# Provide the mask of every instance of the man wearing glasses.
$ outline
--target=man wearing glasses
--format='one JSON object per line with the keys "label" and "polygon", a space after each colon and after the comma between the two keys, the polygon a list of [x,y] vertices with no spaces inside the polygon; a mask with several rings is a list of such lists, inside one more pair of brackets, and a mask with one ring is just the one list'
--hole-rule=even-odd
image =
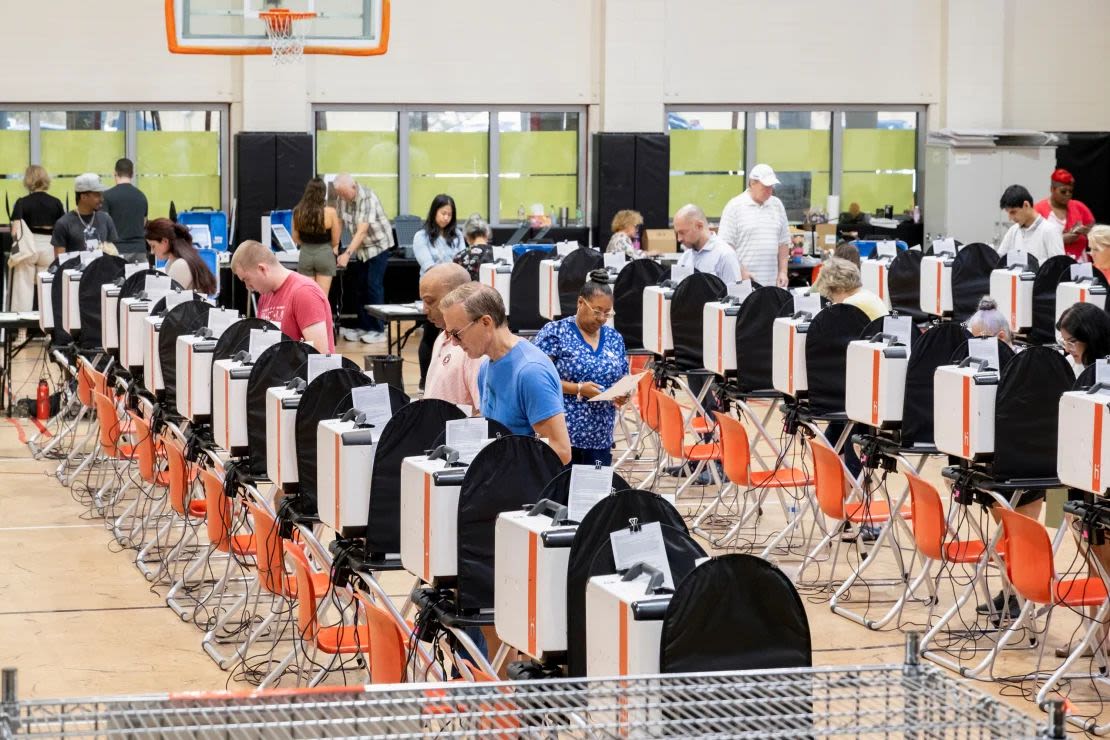
{"label": "man wearing glasses", "polygon": [[461,347],[468,357],[474,359],[488,356],[489,360],[480,370],[478,382],[483,417],[498,421],[515,434],[530,435],[534,433],[546,439],[563,464],[571,462],[571,448],[564,411],[561,383],[553,363],[541,349],[509,332],[503,300],[495,289],[475,283],[468,283],[453,290],[441,299],[438,306],[442,310],[446,339]]}

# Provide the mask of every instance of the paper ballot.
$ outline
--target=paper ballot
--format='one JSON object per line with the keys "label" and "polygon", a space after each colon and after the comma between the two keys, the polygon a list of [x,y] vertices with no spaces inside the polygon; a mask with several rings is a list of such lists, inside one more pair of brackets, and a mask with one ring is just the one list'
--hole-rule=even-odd
{"label": "paper ballot", "polygon": [[806,313],[812,318],[821,310],[821,297],[818,293],[798,293],[793,296],[793,314]]}
{"label": "paper ballot", "polygon": [[728,296],[737,298],[741,304],[752,292],[752,284],[750,278],[731,284],[727,287]]}
{"label": "paper ballot", "polygon": [[693,267],[687,266],[681,266],[676,264],[671,267],[670,280],[677,284],[681,283],[686,278],[692,275],[694,271]]}
{"label": "paper ballot", "polygon": [[1024,269],[1027,264],[1027,256],[1025,251],[1020,249],[1014,249],[1006,253],[1006,264],[1007,268],[1018,267]]}
{"label": "paper ballot", "polygon": [[365,416],[365,421],[373,426],[376,439],[392,416],[389,394],[389,386],[383,382],[373,385],[353,388],[351,392],[353,408]]}
{"label": "paper ballot", "polygon": [[146,263],[125,263],[125,278],[128,278],[135,274],[144,270],[148,269]]}
{"label": "paper ballot", "polygon": [[149,295],[153,293],[159,293],[164,294],[169,292],[172,288],[171,278],[166,275],[146,275],[144,283],[144,291]]}
{"label": "paper ballot", "polygon": [[988,368],[995,370],[999,370],[999,354],[998,341],[997,337],[986,337],[984,338],[972,338],[968,340],[969,357],[975,360],[979,360],[985,362]]}
{"label": "paper ballot", "polygon": [[641,378],[648,372],[646,371],[633,375],[627,375],[616,382],[608,389],[590,399],[589,402],[611,401],[626,396],[634,391]]}
{"label": "paper ballot", "polygon": [[480,416],[458,420],[446,421],[445,444],[459,453],[459,461],[465,464],[471,463],[476,455],[485,445],[488,439],[488,421]]}
{"label": "paper ballot", "polygon": [[934,255],[939,256],[943,254],[955,255],[957,251],[954,238],[945,238],[943,239],[937,239],[932,242],[933,251]]}
{"label": "paper ballot", "polygon": [[209,310],[207,322],[207,327],[212,333],[213,337],[219,338],[227,328],[238,320],[238,312],[232,309],[221,309],[213,308]]}
{"label": "paper ballot", "polygon": [[342,367],[342,355],[336,354],[315,354],[308,356],[307,363],[307,383],[312,383],[314,379],[321,374],[330,370],[339,369]]}
{"label": "paper ballot", "polygon": [[888,240],[877,241],[876,248],[876,255],[879,257],[885,257],[894,258],[897,254],[897,246],[896,241]]}
{"label": "paper ballot", "polygon": [[912,320],[910,316],[885,316],[883,324],[883,334],[895,337],[897,343],[909,347],[911,342]]}
{"label": "paper ballot", "polygon": [[580,523],[592,507],[611,493],[614,467],[610,466],[596,467],[592,465],[573,465],[571,471],[568,498],[568,516],[570,520]]}
{"label": "paper ballot", "polygon": [[165,297],[166,303],[166,310],[167,312],[179,305],[190,301],[193,299],[193,295],[192,291],[182,290],[184,291],[176,291],[168,293]]}
{"label": "paper ballot", "polygon": [[1093,276],[1093,267],[1091,263],[1079,263],[1070,266],[1070,277],[1073,282],[1082,279],[1091,279]]}
{"label": "paper ballot", "polygon": [[264,351],[275,344],[281,341],[283,334],[279,331],[273,330],[251,329],[250,334],[248,348],[252,362],[256,362]]}
{"label": "paper ballot", "polygon": [[1106,359],[1098,359],[1096,362],[1096,376],[1095,380],[1096,384],[1105,386],[1101,393],[1110,393],[1110,360]]}
{"label": "paper ballot", "polygon": [[622,252],[618,252],[616,253],[605,253],[603,256],[603,263],[605,268],[611,268],[617,270],[618,272],[626,265],[626,255]]}
{"label": "paper ballot", "polygon": [[674,588],[661,529],[659,522],[652,522],[643,525],[639,531],[632,531],[630,527],[619,530],[610,534],[615,566],[618,571],[625,571],[637,563],[643,563],[659,570],[664,574],[664,587]]}

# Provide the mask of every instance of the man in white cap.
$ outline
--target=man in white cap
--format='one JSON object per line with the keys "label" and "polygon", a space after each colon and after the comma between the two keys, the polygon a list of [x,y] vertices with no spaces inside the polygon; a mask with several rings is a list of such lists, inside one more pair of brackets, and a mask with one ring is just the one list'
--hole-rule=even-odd
{"label": "man in white cap", "polygon": [[780,182],[770,165],[758,164],[750,171],[747,190],[730,200],[724,207],[717,235],[736,250],[744,278],[750,277],[761,285],[786,287],[788,280],[787,269],[790,241],[786,211],[781,201],[773,195],[774,187]]}
{"label": "man in white cap", "polygon": [[51,242],[56,256],[69,252],[100,249],[110,254],[116,254],[115,243],[119,238],[112,217],[101,211],[103,192],[108,188],[101,183],[99,175],[92,173],[85,173],[77,177],[74,184],[75,196],[75,209],[66,214],[55,222]]}

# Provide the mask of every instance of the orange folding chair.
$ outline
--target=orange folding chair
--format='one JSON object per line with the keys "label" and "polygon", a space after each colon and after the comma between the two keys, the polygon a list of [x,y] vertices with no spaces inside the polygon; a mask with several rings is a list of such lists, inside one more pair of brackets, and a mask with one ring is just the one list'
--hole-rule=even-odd
{"label": "orange folding chair", "polygon": [[[160,527],[154,538],[136,554],[136,565],[149,581],[162,581],[170,575],[171,565],[190,550],[197,541],[196,522],[206,516],[206,503],[204,498],[192,498],[192,483],[195,478],[192,468],[185,457],[182,441],[168,428],[163,437],[163,448],[166,454],[168,491],[166,499],[170,507],[170,518]],[[169,546],[166,539],[175,528],[181,528],[181,533],[176,542]],[[148,566],[155,561],[161,564],[157,571]]]}
{"label": "orange folding chair", "polygon": [[[144,487],[126,510],[114,521],[113,532],[118,542],[125,546],[140,548],[145,543],[147,529],[155,517],[155,504],[160,503],[164,504],[164,494],[155,495],[156,490],[164,489],[168,484],[167,471],[159,469],[157,449],[149,423],[134,411],[128,411],[132,433],[134,460],[137,464],[137,471]],[[125,525],[130,519],[130,529],[125,530]],[[144,512],[140,513],[140,507],[150,507]]]}
{"label": "orange folding chair", "polygon": [[[718,442],[685,444],[685,426],[680,405],[673,397],[653,389],[651,393],[657,404],[659,424],[659,434],[663,450],[670,459],[681,465],[696,463],[693,471],[680,485],[676,484],[676,497],[681,495],[688,487],[696,481],[709,462],[721,462],[721,446]],[[715,485],[721,485],[716,465],[710,465],[709,470]],[[661,470],[661,466],[657,466],[657,471]]]}

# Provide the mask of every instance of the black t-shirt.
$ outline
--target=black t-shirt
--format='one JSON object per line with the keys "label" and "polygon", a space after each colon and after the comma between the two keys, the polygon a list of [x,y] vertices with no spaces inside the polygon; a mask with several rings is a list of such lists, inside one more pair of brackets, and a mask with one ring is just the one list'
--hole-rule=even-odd
{"label": "black t-shirt", "polygon": [[118,245],[118,235],[112,218],[102,211],[97,211],[84,218],[75,210],[65,214],[56,222],[53,232],[51,242],[55,248],[63,248],[68,252],[82,251],[86,249],[88,239],[95,239],[98,243],[109,242]]}
{"label": "black t-shirt", "polygon": [[63,216],[65,212],[62,202],[57,198],[44,191],[36,191],[20,198],[15,202],[11,216],[12,220],[24,220],[33,233],[48,235],[52,234],[55,223]]}
{"label": "black t-shirt", "polygon": [[148,202],[146,196],[131,183],[120,183],[104,192],[103,201],[103,211],[111,216],[119,235],[119,240],[115,243],[121,253],[128,252],[145,251],[145,223],[148,213]]}

